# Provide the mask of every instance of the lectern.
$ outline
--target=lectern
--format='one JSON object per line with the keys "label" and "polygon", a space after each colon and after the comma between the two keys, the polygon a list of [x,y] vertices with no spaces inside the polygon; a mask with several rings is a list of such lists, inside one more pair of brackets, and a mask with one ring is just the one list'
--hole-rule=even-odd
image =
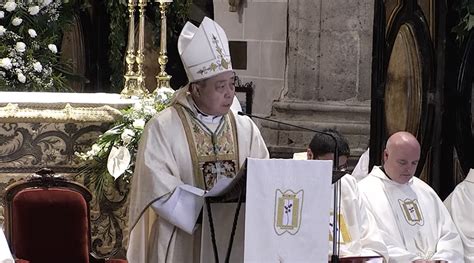
{"label": "lectern", "polygon": [[273,159],[267,160],[253,159],[249,158],[235,179],[213,193],[209,192],[206,198],[206,210],[203,215],[201,262],[295,262],[323,262],[327,260],[329,246],[328,239],[328,220],[331,192],[332,161],[317,161]]}

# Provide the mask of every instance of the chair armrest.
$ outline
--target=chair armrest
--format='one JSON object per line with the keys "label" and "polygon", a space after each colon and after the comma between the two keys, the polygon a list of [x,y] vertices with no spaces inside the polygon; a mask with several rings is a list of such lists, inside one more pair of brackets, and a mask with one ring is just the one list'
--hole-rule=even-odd
{"label": "chair armrest", "polygon": [[15,259],[15,263],[29,263],[30,261],[22,259]]}

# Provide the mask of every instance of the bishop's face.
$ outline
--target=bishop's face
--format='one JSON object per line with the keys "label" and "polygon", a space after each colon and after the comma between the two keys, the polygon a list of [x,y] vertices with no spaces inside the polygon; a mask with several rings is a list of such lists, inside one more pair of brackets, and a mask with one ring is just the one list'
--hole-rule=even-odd
{"label": "bishop's face", "polygon": [[401,184],[407,183],[413,176],[415,174],[419,159],[420,153],[420,147],[417,145],[400,144],[402,145],[393,145],[388,151],[387,148],[384,152],[384,169],[387,174],[392,180]]}
{"label": "bishop's face", "polygon": [[196,104],[203,113],[210,115],[220,116],[226,114],[229,110],[232,104],[235,93],[235,73],[231,71],[227,72],[224,72],[205,80],[194,83],[191,92],[192,97]]}

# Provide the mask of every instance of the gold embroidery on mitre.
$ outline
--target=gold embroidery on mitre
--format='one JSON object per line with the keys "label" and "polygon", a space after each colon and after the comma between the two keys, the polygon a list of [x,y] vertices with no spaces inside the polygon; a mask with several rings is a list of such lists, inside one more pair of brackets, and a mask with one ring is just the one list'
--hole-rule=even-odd
{"label": "gold embroidery on mitre", "polygon": [[417,224],[421,226],[424,225],[423,215],[421,209],[421,208],[418,203],[417,199],[412,200],[408,199],[403,200],[399,199],[398,201],[401,209],[406,220],[408,224],[413,226]]}
{"label": "gold embroidery on mitre", "polygon": [[220,70],[229,69],[231,64],[230,60],[226,59],[223,51],[219,44],[219,41],[215,35],[212,35],[212,41],[215,45],[215,49],[219,56],[217,61],[212,62],[208,67],[204,66],[199,70],[197,72],[198,74],[203,75],[207,75],[210,71],[214,72],[219,69]]}
{"label": "gold embroidery on mitre", "polygon": [[287,232],[292,235],[295,235],[299,230],[301,226],[302,209],[304,196],[304,191],[302,190],[295,192],[291,190],[287,190],[284,192],[278,188],[275,192],[275,208],[274,229],[277,235],[281,235]]}

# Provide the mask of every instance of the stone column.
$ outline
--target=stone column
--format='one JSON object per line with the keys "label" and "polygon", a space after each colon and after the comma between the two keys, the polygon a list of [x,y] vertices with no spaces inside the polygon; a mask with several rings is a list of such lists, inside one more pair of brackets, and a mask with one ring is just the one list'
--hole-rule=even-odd
{"label": "stone column", "polygon": [[288,61],[288,88],[287,99],[318,101],[339,101],[348,100],[363,101],[370,100],[370,80],[371,72],[373,5],[372,1],[362,0],[349,1],[339,0],[318,0],[314,1],[290,1],[289,7],[288,44],[289,48]]}
{"label": "stone column", "polygon": [[[288,0],[249,0],[245,1],[241,0],[236,12],[229,12],[229,0],[213,0],[214,4],[214,20],[224,28],[230,43],[232,59],[235,72],[244,83],[251,82],[255,85],[253,103],[253,114],[270,115],[272,107],[272,102],[279,99],[281,92],[285,85],[285,55],[287,43],[287,24]],[[233,44],[237,43],[236,48],[232,48]]]}
{"label": "stone column", "polygon": [[[343,0],[313,0],[309,1],[293,0],[288,2],[288,49],[287,86],[280,101],[273,103],[271,118],[315,129],[335,128],[349,139],[352,152],[355,160],[365,150],[368,144],[370,111],[371,70],[373,18],[374,1],[362,0],[347,1]],[[262,122],[264,136],[274,156],[289,157],[294,151],[303,151],[312,137],[313,133],[282,127],[276,128],[274,125]]]}
{"label": "stone column", "polygon": [[[245,58],[245,68],[235,70],[244,81],[253,81],[256,86],[252,113],[295,124],[317,129],[334,128],[338,130],[348,138],[355,159],[367,148],[369,132],[372,49],[373,13],[374,3],[369,0],[254,0],[243,1],[237,12],[229,12],[229,0],[214,0],[215,20],[222,25],[231,41],[242,41],[246,49],[241,52]],[[312,137],[312,133],[281,126],[277,127],[271,123],[256,120],[261,125],[263,135],[273,156],[290,157],[294,151],[303,151]],[[240,59],[241,55],[233,57],[233,60]]]}

